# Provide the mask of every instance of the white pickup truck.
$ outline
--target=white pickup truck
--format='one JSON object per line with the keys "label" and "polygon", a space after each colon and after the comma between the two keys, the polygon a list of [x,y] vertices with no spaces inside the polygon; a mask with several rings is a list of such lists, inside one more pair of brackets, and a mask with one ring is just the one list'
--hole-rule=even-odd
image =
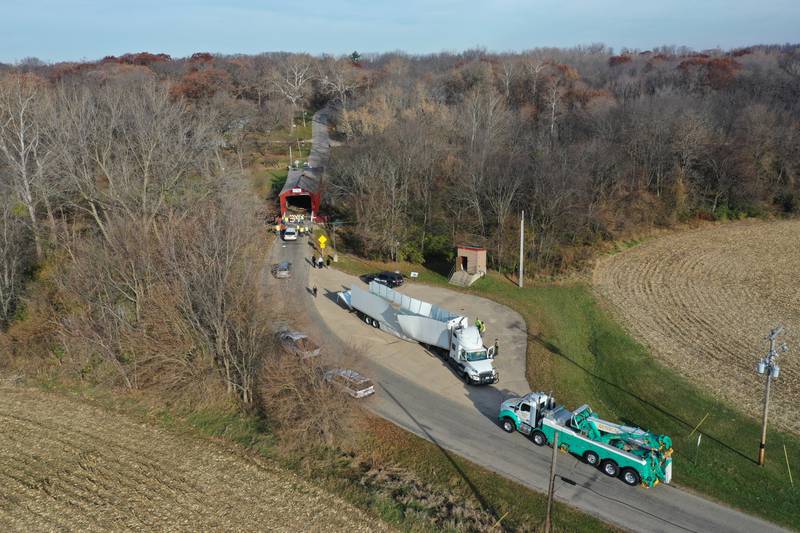
{"label": "white pickup truck", "polygon": [[408,296],[375,282],[370,282],[368,291],[355,287],[338,293],[339,300],[343,305],[352,310],[369,325],[381,329],[406,340],[420,342],[438,353],[451,365],[467,384],[491,384],[499,381],[499,373],[493,366],[494,348],[485,346],[477,327],[469,325],[467,317],[456,315],[434,305]]}

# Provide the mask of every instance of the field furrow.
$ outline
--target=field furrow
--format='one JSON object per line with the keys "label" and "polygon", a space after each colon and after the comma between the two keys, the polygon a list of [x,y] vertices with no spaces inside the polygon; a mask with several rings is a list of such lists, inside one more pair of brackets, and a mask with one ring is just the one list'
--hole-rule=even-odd
{"label": "field furrow", "polygon": [[594,289],[609,302],[617,315],[634,335],[646,344],[660,360],[714,394],[737,405],[753,416],[759,416],[763,394],[763,378],[754,374],[755,363],[769,349],[764,337],[776,325],[785,325],[785,341],[794,349],[780,359],[781,375],[774,389],[772,418],[782,427],[799,433],[800,371],[796,354],[800,347],[800,283],[796,280],[800,266],[800,221],[782,221],[774,222],[744,221],[683,232],[659,238],[599,261],[593,273]]}
{"label": "field furrow", "polygon": [[105,531],[111,530],[224,531],[366,531],[387,529],[348,504],[268,462],[244,457],[237,451],[200,439],[196,439],[151,427],[67,397],[28,389],[0,388],[0,522],[1,531],[43,531],[60,530]]}

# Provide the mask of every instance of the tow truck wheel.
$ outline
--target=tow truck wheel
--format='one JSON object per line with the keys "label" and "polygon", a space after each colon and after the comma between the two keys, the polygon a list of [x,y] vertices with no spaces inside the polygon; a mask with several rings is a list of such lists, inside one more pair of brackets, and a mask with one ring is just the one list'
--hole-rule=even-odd
{"label": "tow truck wheel", "polygon": [[380,328],[380,322],[374,319],[372,319],[371,325],[375,328]]}
{"label": "tow truck wheel", "polygon": [[626,468],[622,470],[622,480],[628,485],[633,486],[640,485],[641,481],[639,474],[635,470],[631,468]]}
{"label": "tow truck wheel", "polygon": [[600,460],[598,454],[592,451],[587,451],[583,457],[586,463],[592,466],[597,466]]}
{"label": "tow truck wheel", "polygon": [[601,465],[601,469],[603,473],[610,477],[617,477],[619,474],[619,468],[616,462],[610,459],[602,462]]}
{"label": "tow truck wheel", "polygon": [[363,318],[366,324],[371,325],[372,321],[372,320],[369,316],[365,315],[364,316]]}
{"label": "tow truck wheel", "polygon": [[512,433],[515,429],[515,425],[513,421],[509,418],[507,417],[503,419],[502,426],[503,430],[509,433]]}
{"label": "tow truck wheel", "polygon": [[536,430],[532,433],[531,437],[534,443],[538,446],[543,446],[548,443],[545,434],[538,430]]}
{"label": "tow truck wheel", "polygon": [[465,384],[470,385],[472,384],[471,380],[467,371],[463,371],[462,376],[462,378],[465,383]]}

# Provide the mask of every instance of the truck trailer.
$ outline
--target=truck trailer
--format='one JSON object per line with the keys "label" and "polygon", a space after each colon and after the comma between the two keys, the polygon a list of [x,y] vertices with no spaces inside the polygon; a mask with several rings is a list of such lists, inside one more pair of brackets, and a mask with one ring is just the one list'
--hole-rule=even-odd
{"label": "truck trailer", "polygon": [[521,398],[511,398],[501,404],[499,415],[501,425],[506,432],[518,431],[530,437],[537,446],[551,445],[557,432],[559,448],[580,457],[589,465],[597,467],[607,476],[620,478],[628,485],[643,485],[649,487],[662,483],[670,483],[672,475],[672,442],[670,437],[647,432],[639,428],[621,425],[601,420],[586,404],[573,411],[557,404],[551,396],[542,392],[532,392]]}
{"label": "truck trailer", "polygon": [[485,346],[477,327],[469,325],[467,317],[454,314],[435,305],[408,296],[373,281],[369,285],[369,291],[354,287],[338,293],[340,303],[352,310],[367,324],[390,333],[402,339],[421,343],[437,353],[450,364],[466,383],[472,385],[497,383],[500,375],[493,365],[494,348]]}

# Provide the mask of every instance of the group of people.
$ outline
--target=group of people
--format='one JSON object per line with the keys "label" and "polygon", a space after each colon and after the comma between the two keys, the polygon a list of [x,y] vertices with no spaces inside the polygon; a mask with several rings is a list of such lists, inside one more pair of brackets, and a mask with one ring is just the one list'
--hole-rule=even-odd
{"label": "group of people", "polygon": [[317,258],[316,254],[312,254],[311,261],[312,267],[321,269],[326,266],[330,266],[331,262],[331,257],[329,256],[324,257],[321,255]]}
{"label": "group of people", "polygon": [[307,236],[311,236],[311,229],[305,222],[304,217],[297,219],[284,216],[276,216],[273,223],[272,228],[276,234],[280,235],[282,230],[290,226],[295,226],[299,237]]}
{"label": "group of people", "polygon": [[[329,256],[324,257],[321,253],[318,257],[315,252],[311,257],[311,263],[313,268],[317,268],[321,269],[325,267],[330,265],[331,261],[331,257]],[[315,299],[317,296],[318,290],[315,284],[311,289],[311,293]]]}

